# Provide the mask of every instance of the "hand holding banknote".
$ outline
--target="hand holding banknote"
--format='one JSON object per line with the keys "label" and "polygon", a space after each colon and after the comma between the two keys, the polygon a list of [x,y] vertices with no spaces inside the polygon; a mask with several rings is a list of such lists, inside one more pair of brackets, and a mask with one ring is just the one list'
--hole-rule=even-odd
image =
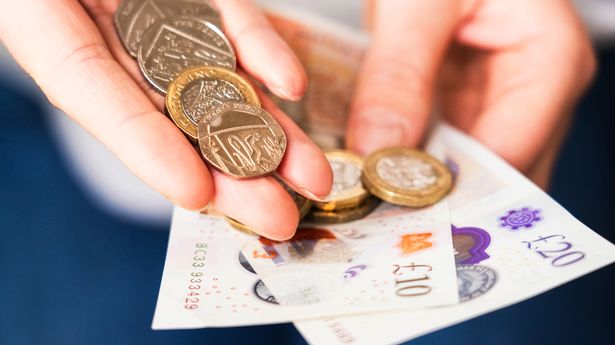
{"label": "hand holding banknote", "polygon": [[[373,40],[362,68],[347,131],[347,145],[362,154],[386,146],[404,145],[415,146],[421,141],[433,110],[441,113],[448,121],[476,138],[544,188],[568,123],[571,110],[593,75],[595,64],[590,42],[571,4],[565,1],[470,1],[448,0],[426,1],[378,0],[368,2],[366,13],[371,26]],[[431,109],[435,98],[440,109]]]}
{"label": "hand holding banknote", "polygon": [[[186,208],[201,209],[209,204],[275,239],[285,239],[294,233],[298,220],[294,202],[272,177],[238,181],[208,169],[190,143],[162,112],[164,98],[149,86],[131,55],[135,56],[135,49],[126,51],[116,31],[113,14],[121,7],[120,15],[127,13],[121,20],[136,20],[143,25],[164,19],[171,9],[178,13],[190,14],[193,8],[206,8],[205,18],[219,23],[220,19],[213,7],[217,8],[230,42],[234,46],[239,64],[244,70],[282,99],[300,100],[306,85],[305,72],[293,53],[273,30],[259,9],[251,1],[235,0],[216,1],[213,6],[207,1],[174,1],[130,0],[124,1],[90,0],[29,1],[0,1],[0,37],[19,63],[36,81],[50,100],[105,144],[139,177],[169,199]],[[296,125],[276,109],[269,109],[285,131],[288,141],[286,157],[277,170],[280,176],[298,192],[309,198],[326,195],[330,187],[331,173],[323,154]],[[143,35],[135,29],[137,38]],[[125,27],[134,27],[129,21]],[[203,11],[194,14],[203,16]]]}

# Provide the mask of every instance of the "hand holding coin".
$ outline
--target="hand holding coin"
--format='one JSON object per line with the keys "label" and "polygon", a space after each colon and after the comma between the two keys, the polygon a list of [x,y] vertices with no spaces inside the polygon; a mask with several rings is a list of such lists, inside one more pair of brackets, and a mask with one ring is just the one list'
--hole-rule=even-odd
{"label": "hand holding coin", "polygon": [[[240,0],[212,1],[217,11],[208,0],[188,0],[164,1],[152,0],[125,0],[118,9],[118,1],[95,0],[69,1],[1,1],[0,6],[0,38],[23,68],[31,75],[54,105],[63,110],[115,153],[136,175],[175,203],[190,209],[201,209],[210,203],[224,213],[275,239],[286,239],[294,233],[299,216],[292,198],[273,177],[238,180],[209,169],[180,129],[162,113],[164,97],[152,88],[143,76],[141,70],[162,88],[179,70],[175,62],[190,68],[193,60],[166,51],[167,66],[155,65],[161,61],[142,59],[142,66],[132,57],[139,55],[135,42],[153,25],[178,13],[194,15],[216,25],[224,24],[224,31],[235,51],[238,65],[279,97],[290,100],[300,99],[306,87],[306,76],[297,58],[271,28],[267,20],[252,2]],[[328,194],[331,182],[331,171],[323,154],[293,122],[270,102],[261,96],[263,106],[277,122],[286,136],[286,152],[276,171],[297,192],[312,199]],[[213,26],[196,22],[184,21],[173,24],[184,29],[173,33],[186,38],[185,32],[198,32],[221,43]],[[234,64],[229,52],[220,47],[213,50],[220,56],[229,58],[222,65]],[[195,49],[193,58],[211,59],[211,51]],[[117,24],[121,38],[116,31],[115,14],[117,9],[121,18]],[[175,8],[184,5],[193,7]],[[183,60],[173,61],[180,56]]]}
{"label": "hand holding coin", "polygon": [[350,149],[365,155],[384,147],[397,146],[416,147],[422,140],[431,120],[431,114],[438,113],[448,121],[473,136],[543,187],[548,183],[549,175],[569,123],[571,110],[591,80],[596,67],[590,40],[571,2],[525,0],[511,1],[439,0],[422,1],[369,0],[365,13],[371,25],[373,39],[361,69],[347,131],[347,141]]}

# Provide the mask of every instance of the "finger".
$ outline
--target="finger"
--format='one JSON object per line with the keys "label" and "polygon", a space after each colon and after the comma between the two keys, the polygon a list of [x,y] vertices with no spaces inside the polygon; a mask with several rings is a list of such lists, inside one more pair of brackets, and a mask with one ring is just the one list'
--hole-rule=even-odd
{"label": "finger", "polygon": [[216,189],[211,204],[219,211],[246,225],[259,234],[275,240],[286,240],[293,236],[297,228],[299,217],[297,208],[291,197],[279,183],[272,177],[239,180],[228,177],[213,169],[212,174]]}
{"label": "finger", "polygon": [[[347,133],[347,146],[363,155],[386,146],[413,146],[418,144],[428,121],[437,71],[454,29],[464,12],[463,1],[453,0],[424,1],[420,0],[383,0],[378,3],[374,17],[373,42],[365,58],[360,74],[357,88],[350,115]],[[437,21],[431,14],[438,13]]]}
{"label": "finger", "polygon": [[226,33],[236,50],[238,59],[241,65],[248,73],[256,78],[277,96],[290,100],[300,100],[307,86],[307,76],[299,60],[289,47],[279,36],[263,14],[251,1],[241,0],[215,0],[223,20]]}
{"label": "finger", "polygon": [[[531,2],[538,5],[532,7],[531,15],[541,18],[540,27],[549,28],[540,32],[533,31],[521,40],[522,44],[512,45],[495,53],[490,59],[489,85],[485,92],[484,105],[469,133],[473,135],[518,169],[527,173],[545,149],[553,135],[554,130],[574,105],[593,76],[595,65],[592,48],[580,22],[568,2]],[[525,10],[522,16],[523,20],[531,20]],[[481,31],[475,27],[476,33]]]}
{"label": "finger", "polygon": [[213,193],[211,176],[196,152],[178,129],[157,110],[126,72],[112,57],[99,32],[80,4],[72,0],[50,2],[44,1],[24,1],[11,3],[11,11],[2,11],[0,15],[0,30],[4,43],[29,74],[33,77],[53,104],[62,109],[115,153],[136,175],[164,195],[185,207],[195,209],[204,207]]}
{"label": "finger", "polygon": [[553,171],[559,153],[565,139],[571,122],[571,116],[565,116],[557,127],[545,149],[536,160],[534,164],[527,173],[528,178],[534,182],[538,186],[544,190],[548,190],[550,184]]}
{"label": "finger", "polygon": [[287,184],[296,191],[306,197],[313,200],[322,200],[329,194],[333,180],[333,176],[331,168],[321,149],[299,128],[297,124],[279,109],[272,100],[259,91],[259,95],[264,106],[278,122],[286,134],[287,138],[287,145],[286,152],[282,161],[277,170],[278,176]]}

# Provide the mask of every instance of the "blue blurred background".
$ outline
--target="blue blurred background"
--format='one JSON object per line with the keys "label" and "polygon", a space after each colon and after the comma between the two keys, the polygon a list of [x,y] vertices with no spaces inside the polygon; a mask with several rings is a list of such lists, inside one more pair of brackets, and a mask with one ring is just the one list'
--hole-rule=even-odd
{"label": "blue blurred background", "polygon": [[[101,210],[74,181],[50,133],[44,105],[39,97],[14,86],[7,78],[0,78],[0,344],[204,344],[218,342],[229,344],[305,343],[292,325],[177,331],[152,331],[150,327],[165,256],[168,226],[145,226],[122,220]],[[615,266],[611,266],[530,300],[417,339],[412,344],[543,344],[612,343],[615,338]],[[609,240],[615,242],[614,218],[615,170],[615,143],[613,132],[615,125],[615,48],[599,51],[600,70],[597,79],[578,109],[576,120],[557,165],[550,194],[580,220]]]}

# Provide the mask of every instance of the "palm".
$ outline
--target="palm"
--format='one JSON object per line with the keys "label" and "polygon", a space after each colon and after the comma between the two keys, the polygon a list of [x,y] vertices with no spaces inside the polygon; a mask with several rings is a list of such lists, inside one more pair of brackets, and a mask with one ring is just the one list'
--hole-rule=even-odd
{"label": "palm", "polygon": [[[273,238],[280,239],[287,238],[294,233],[298,220],[296,207],[287,192],[271,177],[240,181],[231,179],[217,172],[209,170],[187,139],[162,113],[163,97],[152,90],[142,77],[136,62],[125,51],[115,31],[113,16],[120,0],[83,0],[79,3],[71,0],[53,2],[29,0],[17,2],[0,0],[0,33],[4,42],[15,57],[34,78],[51,101],[83,126],[114,152],[137,176],[170,199],[187,208],[198,209],[209,203],[224,213]],[[305,87],[305,74],[291,51],[273,31],[264,17],[252,3],[241,0],[218,1],[218,7],[225,20],[226,32],[236,49],[243,68],[279,95],[287,99],[300,97]],[[331,173],[324,155],[295,124],[266,100],[262,99],[287,134],[288,144],[285,158],[276,172],[300,193],[312,199],[316,195],[327,195],[331,181]]]}

